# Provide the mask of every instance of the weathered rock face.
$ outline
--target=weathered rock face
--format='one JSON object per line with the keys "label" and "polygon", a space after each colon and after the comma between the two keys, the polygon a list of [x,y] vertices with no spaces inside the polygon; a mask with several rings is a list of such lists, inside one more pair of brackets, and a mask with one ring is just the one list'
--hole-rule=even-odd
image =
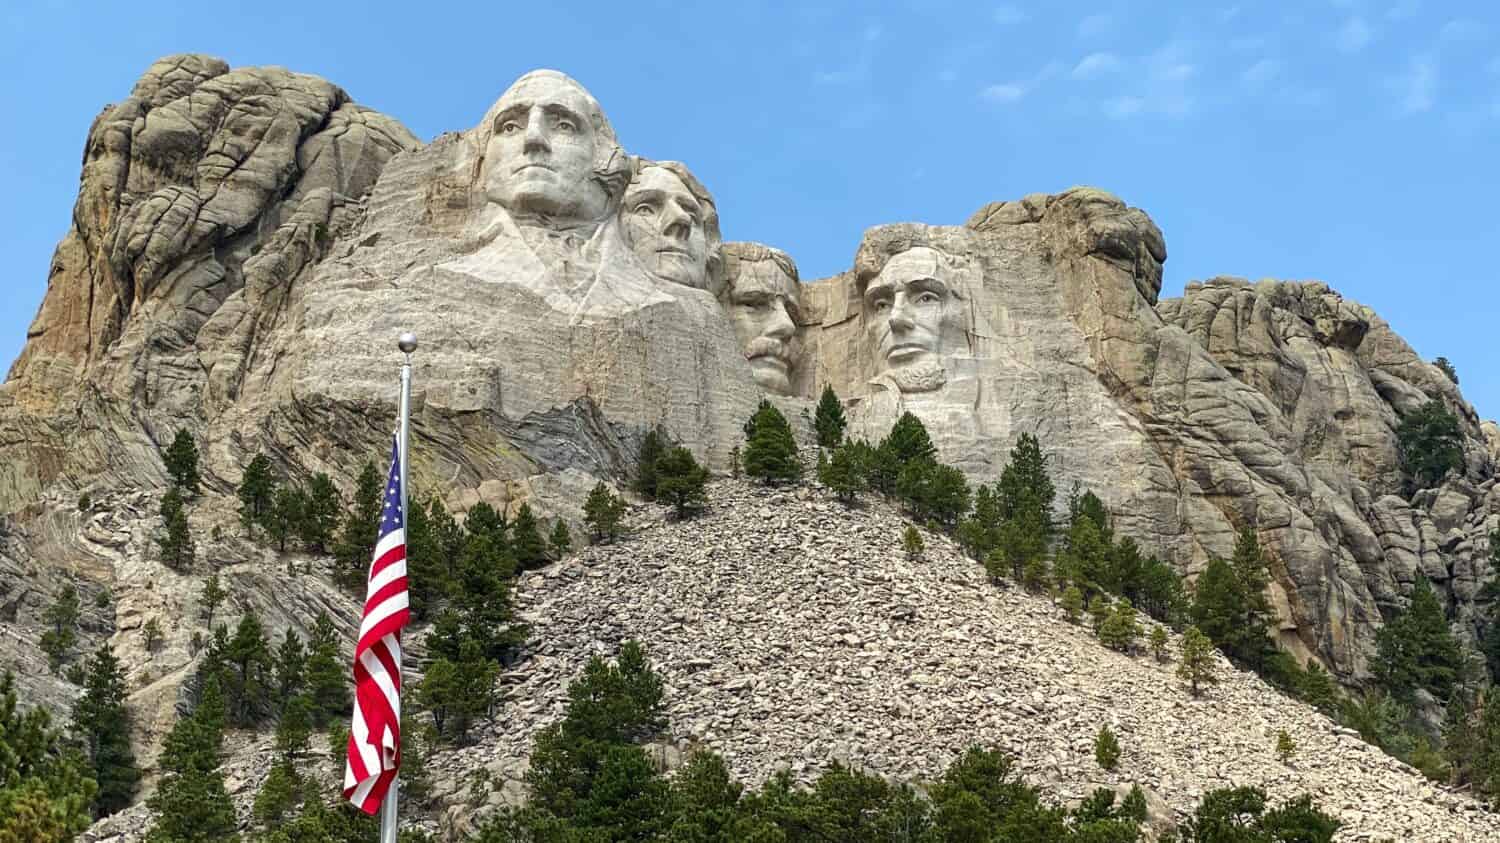
{"label": "weathered rock face", "polygon": [[[161,487],[160,447],[181,426],[198,434],[209,493],[227,493],[254,451],[266,451],[293,476],[321,470],[347,480],[390,434],[398,329],[417,331],[414,483],[445,492],[459,508],[481,499],[571,517],[594,479],[621,477],[645,429],[659,426],[721,470],[756,400],[773,394],[794,422],[826,383],[847,400],[857,434],[878,438],[903,409],[926,421],[944,457],[981,481],[995,478],[1019,432],[1038,434],[1062,489],[1077,481],[1103,497],[1122,531],[1191,572],[1230,549],[1236,529],[1253,526],[1273,553],[1284,645],[1360,679],[1383,611],[1396,607],[1418,571],[1444,585],[1464,618],[1488,569],[1486,532],[1500,521],[1494,478],[1500,435],[1373,313],[1320,285],[1216,279],[1159,302],[1165,241],[1146,215],[1104,192],[1084,188],[987,205],[963,226],[883,225],[866,234],[847,273],[800,285],[791,257],[758,244],[722,244],[713,198],[682,164],[632,158],[591,94],[554,70],[524,75],[469,130],[421,144],[395,121],[359,107],[331,83],[277,69],[230,70],[216,59],[182,55],[157,62],[124,102],[106,109],[90,132],[79,199],[27,346],[0,392],[0,513],[10,513],[20,547],[101,587],[122,579],[121,564],[149,563],[150,542],[135,542],[120,560],[67,533],[79,491],[118,496]],[[1393,431],[1399,416],[1435,396],[1462,416],[1468,466],[1441,489],[1401,498]],[[50,576],[37,566],[15,586],[20,606],[42,606]]]}

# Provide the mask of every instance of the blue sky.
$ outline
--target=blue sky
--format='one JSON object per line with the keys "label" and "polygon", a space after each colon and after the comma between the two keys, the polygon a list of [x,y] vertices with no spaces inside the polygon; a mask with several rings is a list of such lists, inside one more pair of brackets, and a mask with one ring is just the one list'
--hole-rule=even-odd
{"label": "blue sky", "polygon": [[1050,3],[487,3],[456,10],[450,4],[365,2],[132,3],[13,0],[0,10],[0,108],[9,127],[0,146],[0,254],[0,365],[8,369],[43,293],[50,252],[67,227],[87,128],[101,107],[126,96],[134,79],[159,55],[189,51],[218,55],[234,65],[274,64],[330,78],[363,103],[401,119],[422,139],[471,126],[514,77],[539,65],[565,70],[593,90],[632,153],[686,161],[717,196],[726,239],[760,240],[789,250],[809,279],[847,268],[864,227],[902,220],[957,224],[986,202],[1087,184],[1107,189],[1151,213],[1168,240],[1167,293],[1216,274],[1320,280],[1375,308],[1426,357],[1448,356],[1458,367],[1465,393],[1485,417],[1500,417],[1500,368],[1489,364],[1500,310],[1492,250],[1500,246],[1500,167],[1500,4],[1427,0],[1344,0]]}

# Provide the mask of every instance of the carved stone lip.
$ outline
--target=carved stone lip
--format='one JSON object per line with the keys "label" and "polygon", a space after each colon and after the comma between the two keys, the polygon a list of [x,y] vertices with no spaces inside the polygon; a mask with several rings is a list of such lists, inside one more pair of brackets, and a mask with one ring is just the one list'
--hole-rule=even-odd
{"label": "carved stone lip", "polygon": [[688,250],[679,247],[669,246],[664,246],[656,249],[655,251],[659,253],[664,253],[681,255],[687,257],[691,256]]}
{"label": "carved stone lip", "polygon": [[903,343],[893,347],[887,352],[886,356],[888,360],[910,357],[926,352],[929,350],[926,346],[915,343]]}
{"label": "carved stone lip", "polygon": [[546,164],[535,162],[530,162],[519,165],[511,171],[514,174],[518,174],[528,169],[536,168],[545,170],[551,172],[555,172],[554,168]]}
{"label": "carved stone lip", "polygon": [[789,362],[778,354],[772,353],[753,355],[746,359],[752,363],[770,363],[784,371],[789,369]]}

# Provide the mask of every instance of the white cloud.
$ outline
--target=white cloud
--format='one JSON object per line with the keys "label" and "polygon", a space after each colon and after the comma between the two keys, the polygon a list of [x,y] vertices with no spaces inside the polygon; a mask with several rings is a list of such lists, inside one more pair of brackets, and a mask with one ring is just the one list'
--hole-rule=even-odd
{"label": "white cloud", "polygon": [[981,97],[991,102],[1000,103],[1011,103],[1021,100],[1028,92],[1028,87],[1025,83],[1013,82],[1012,83],[994,84],[986,87],[980,93]]}
{"label": "white cloud", "polygon": [[1087,79],[1118,71],[1121,66],[1121,61],[1111,52],[1095,52],[1084,57],[1071,71],[1071,76],[1076,79]]}
{"label": "white cloud", "polygon": [[1113,119],[1123,119],[1146,114],[1180,118],[1192,113],[1197,103],[1192,87],[1192,80],[1196,77],[1198,68],[1193,59],[1194,43],[1186,41],[1175,41],[1166,44],[1141,59],[1142,72],[1129,74],[1127,78],[1129,86],[1125,92],[1100,103],[1104,114]]}
{"label": "white cloud", "polygon": [[1112,18],[1106,14],[1094,14],[1084,18],[1078,23],[1077,33],[1080,38],[1092,38],[1100,36],[1108,32],[1112,27]]}
{"label": "white cloud", "polygon": [[1243,71],[1240,76],[1241,80],[1249,87],[1259,89],[1279,75],[1282,69],[1280,61],[1268,58],[1259,60]]}
{"label": "white cloud", "polygon": [[1370,43],[1374,35],[1373,31],[1363,18],[1355,16],[1349,19],[1335,34],[1334,42],[1338,49],[1346,53],[1358,52]]}
{"label": "white cloud", "polygon": [[1025,21],[1028,17],[1024,10],[1009,4],[1003,4],[995,8],[993,15],[994,22],[1001,25],[1014,25]]}
{"label": "white cloud", "polygon": [[1405,72],[1391,80],[1390,85],[1401,111],[1406,114],[1416,114],[1430,111],[1434,104],[1439,71],[1436,58],[1431,55],[1418,55],[1411,59]]}

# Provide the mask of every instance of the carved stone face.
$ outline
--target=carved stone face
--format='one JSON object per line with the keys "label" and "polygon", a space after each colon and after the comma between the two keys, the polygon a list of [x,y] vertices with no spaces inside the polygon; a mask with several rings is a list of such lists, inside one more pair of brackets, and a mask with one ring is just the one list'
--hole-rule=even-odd
{"label": "carved stone face", "polygon": [[646,166],[626,190],[621,213],[626,234],[634,251],[651,273],[661,280],[701,289],[708,288],[708,246],[705,219],[707,211],[678,176],[663,166]]}
{"label": "carved stone face", "polygon": [[488,198],[515,214],[537,214],[565,221],[594,221],[605,215],[609,197],[593,176],[597,143],[601,141],[589,116],[594,109],[587,94],[570,79],[553,74],[527,74],[503,94],[494,111],[492,132],[485,151],[485,191]]}
{"label": "carved stone face", "polygon": [[800,284],[780,268],[774,260],[743,261],[727,293],[729,314],[757,384],[766,390],[780,394],[789,394],[791,390],[790,378],[794,357],[797,315],[800,301]]}
{"label": "carved stone face", "polygon": [[866,333],[874,352],[877,373],[890,375],[903,392],[919,392],[939,388],[945,380],[942,358],[964,348],[964,323],[962,301],[952,288],[957,282],[940,253],[928,247],[916,247],[893,256],[865,288],[863,302]]}

